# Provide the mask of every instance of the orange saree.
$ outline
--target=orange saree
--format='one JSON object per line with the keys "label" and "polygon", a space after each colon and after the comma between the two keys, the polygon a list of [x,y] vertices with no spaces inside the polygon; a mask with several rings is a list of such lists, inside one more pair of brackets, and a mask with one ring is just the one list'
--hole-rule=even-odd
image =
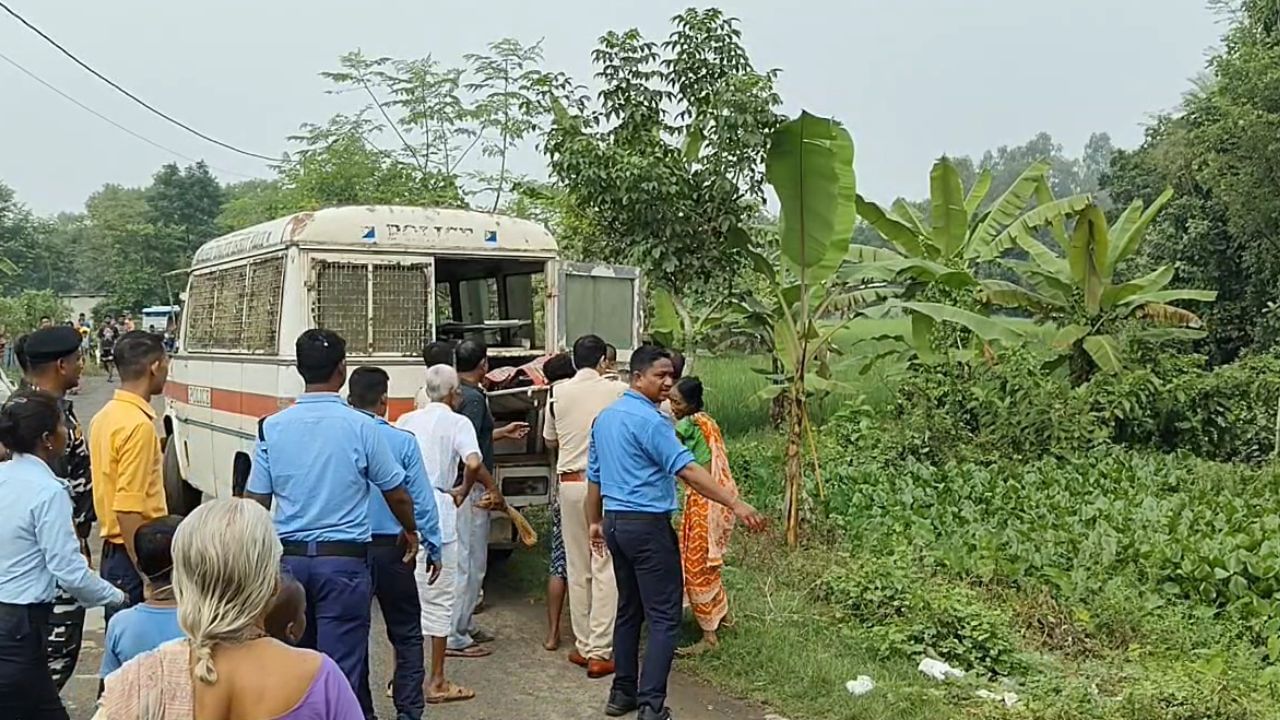
{"label": "orange saree", "polygon": [[[732,511],[707,499],[695,491],[689,490],[685,495],[685,503],[682,515],[680,541],[686,595],[697,622],[704,631],[716,631],[728,612],[727,597],[721,578],[723,559],[735,521]],[[736,497],[737,489],[730,470],[722,434],[716,422],[706,413],[698,413],[682,421],[678,434],[720,486]]]}

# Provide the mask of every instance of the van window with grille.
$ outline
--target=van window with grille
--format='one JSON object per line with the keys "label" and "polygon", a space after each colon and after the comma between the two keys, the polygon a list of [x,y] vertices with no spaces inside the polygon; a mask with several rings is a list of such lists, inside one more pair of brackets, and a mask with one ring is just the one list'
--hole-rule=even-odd
{"label": "van window with grille", "polygon": [[317,261],[314,266],[313,315],[317,327],[333,330],[346,339],[349,354],[417,355],[431,332],[430,306],[434,287],[430,280],[430,265],[425,263],[365,263]]}
{"label": "van window with grille", "polygon": [[276,352],[283,285],[284,257],[279,255],[255,260],[248,263],[193,275],[190,281],[186,308],[187,326],[184,348],[192,352],[232,352],[267,353]]}

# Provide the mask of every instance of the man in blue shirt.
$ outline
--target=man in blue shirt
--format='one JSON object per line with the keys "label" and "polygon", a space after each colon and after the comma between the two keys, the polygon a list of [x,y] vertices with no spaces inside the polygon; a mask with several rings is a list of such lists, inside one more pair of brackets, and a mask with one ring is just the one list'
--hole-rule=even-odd
{"label": "man in blue shirt", "polygon": [[[369,493],[369,515],[372,532],[370,555],[374,591],[385,621],[388,639],[394,648],[395,660],[392,690],[398,720],[420,720],[424,709],[424,642],[420,619],[421,610],[415,577],[415,566],[404,562],[401,528],[381,494]],[[415,518],[429,562],[429,581],[434,583],[439,576],[442,544],[437,505],[418,444],[413,434],[386,422],[389,376],[382,368],[361,366],[353,372],[348,382],[348,400],[352,407],[368,414],[405,473],[405,485],[413,500]],[[372,717],[372,697],[367,682],[357,693],[367,715]]]}
{"label": "man in blue shirt", "polygon": [[[616,718],[638,708],[640,720],[664,720],[671,715],[665,706],[667,683],[677,644],[682,611],[683,575],[677,538],[670,519],[677,506],[675,477],[708,499],[732,509],[737,517],[754,532],[763,529],[766,521],[752,506],[722,489],[677,438],[673,428],[657,409],[672,388],[675,375],[670,352],[653,346],[642,346],[631,355],[631,386],[622,397],[598,415],[592,428],[587,469],[588,495],[586,505],[592,549],[601,554],[606,546],[612,555],[618,593],[618,608],[614,634],[615,677],[605,713]],[[639,643],[641,627],[647,617],[650,626],[642,674],[639,670]]]}
{"label": "man in blue shirt", "polygon": [[372,582],[367,556],[372,536],[368,510],[370,489],[383,495],[404,536],[404,561],[414,563],[419,545],[412,498],[405,486],[405,473],[368,416],[350,407],[337,395],[346,380],[345,341],[331,330],[307,329],[296,341],[296,365],[306,387],[293,406],[266,418],[259,426],[259,437],[245,495],[271,510],[274,499],[274,521],[283,546],[284,565],[307,591],[307,628],[300,645],[325,653],[340,666],[355,691],[367,682]]}

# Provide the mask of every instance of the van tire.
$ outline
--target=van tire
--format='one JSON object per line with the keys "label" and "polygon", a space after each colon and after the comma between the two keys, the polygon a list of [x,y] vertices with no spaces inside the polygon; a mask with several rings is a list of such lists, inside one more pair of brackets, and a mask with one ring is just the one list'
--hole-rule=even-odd
{"label": "van tire", "polygon": [[163,466],[163,479],[166,496],[166,501],[169,514],[183,516],[190,514],[202,501],[202,494],[188,484],[182,476],[178,460],[176,443],[171,436],[165,448]]}

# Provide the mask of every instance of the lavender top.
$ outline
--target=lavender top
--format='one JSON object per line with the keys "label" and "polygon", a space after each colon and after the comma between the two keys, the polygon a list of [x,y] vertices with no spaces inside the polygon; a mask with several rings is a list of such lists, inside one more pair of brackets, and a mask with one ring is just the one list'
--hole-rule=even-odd
{"label": "lavender top", "polygon": [[365,720],[363,713],[347,679],[335,662],[326,655],[322,655],[321,665],[307,691],[295,707],[285,714],[279,716],[274,720]]}

